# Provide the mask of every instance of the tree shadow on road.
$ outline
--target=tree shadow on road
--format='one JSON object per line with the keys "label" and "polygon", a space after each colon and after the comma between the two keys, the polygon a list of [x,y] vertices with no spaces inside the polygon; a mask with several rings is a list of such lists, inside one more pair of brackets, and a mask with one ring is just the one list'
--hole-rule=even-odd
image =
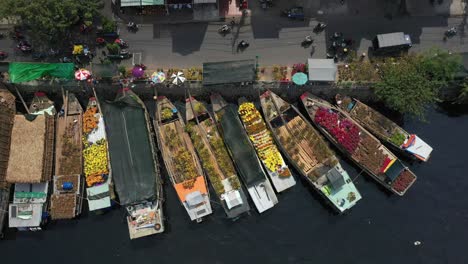
{"label": "tree shadow on road", "polygon": [[172,39],[172,52],[185,56],[200,50],[202,44],[208,27],[208,23],[185,23],[187,24],[168,25],[167,27],[170,32]]}

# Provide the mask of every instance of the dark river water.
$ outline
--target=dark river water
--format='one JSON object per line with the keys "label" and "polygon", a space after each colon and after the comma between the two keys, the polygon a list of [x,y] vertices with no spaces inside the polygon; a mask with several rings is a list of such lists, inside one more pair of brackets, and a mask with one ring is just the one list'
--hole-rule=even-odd
{"label": "dark river water", "polygon": [[[431,158],[426,164],[411,164],[411,169],[419,176],[416,183],[403,198],[390,194],[365,175],[357,176],[355,183],[364,198],[349,213],[340,216],[333,213],[315,193],[302,181],[290,190],[278,195],[279,205],[261,215],[255,212],[235,222],[230,222],[223,218],[223,209],[213,202],[214,214],[199,224],[191,223],[185,211],[178,201],[175,192],[166,179],[165,190],[166,202],[167,230],[164,234],[131,241],[128,236],[123,210],[118,209],[103,215],[89,215],[85,213],[77,220],[52,223],[45,232],[37,233],[10,233],[5,241],[0,241],[0,263],[143,263],[310,263],[407,264],[419,264],[468,263],[468,146],[468,114],[450,115],[439,109],[429,111],[427,123],[407,120],[404,126],[407,130],[418,134],[435,149]],[[359,174],[358,170],[343,161],[353,179]],[[422,243],[418,246],[414,245],[415,240]]]}

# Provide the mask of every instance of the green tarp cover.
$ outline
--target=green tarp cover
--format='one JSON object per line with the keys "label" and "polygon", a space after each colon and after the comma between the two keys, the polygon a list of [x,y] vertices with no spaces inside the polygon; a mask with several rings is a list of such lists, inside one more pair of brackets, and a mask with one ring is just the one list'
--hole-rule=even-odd
{"label": "green tarp cover", "polygon": [[229,83],[252,82],[255,81],[255,60],[238,60],[240,61],[235,61],[213,62],[203,63],[203,83],[206,85],[224,84]]}
{"label": "green tarp cover", "polygon": [[13,62],[9,64],[9,69],[10,81],[13,83],[17,83],[31,81],[42,77],[48,75],[54,77],[65,79],[74,79],[74,63],[31,63]]}
{"label": "green tarp cover", "polygon": [[102,109],[106,127],[106,131],[108,138],[110,158],[113,178],[115,181],[116,190],[121,204],[128,205],[140,202],[144,200],[153,200],[156,196],[156,175],[153,158],[152,146],[149,139],[149,134],[145,117],[145,110],[132,97],[136,95],[128,95],[121,97],[112,102],[106,102],[102,103]]}
{"label": "green tarp cover", "polygon": [[229,105],[217,113],[221,115],[220,124],[222,129],[224,140],[232,155],[240,175],[244,179],[245,184],[249,185],[265,179],[265,175],[260,163],[259,162],[254,149],[239,119],[236,106],[232,105]]}

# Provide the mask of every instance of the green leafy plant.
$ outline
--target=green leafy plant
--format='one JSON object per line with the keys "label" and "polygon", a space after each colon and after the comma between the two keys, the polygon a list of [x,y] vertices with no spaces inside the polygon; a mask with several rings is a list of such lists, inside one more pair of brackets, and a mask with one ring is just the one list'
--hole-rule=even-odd
{"label": "green leafy plant", "polygon": [[396,145],[399,146],[403,144],[406,138],[405,137],[403,134],[396,132],[391,136],[390,141],[391,142]]}
{"label": "green leafy plant", "polygon": [[116,43],[110,43],[106,44],[106,47],[109,53],[110,54],[114,55],[119,54],[120,50],[120,46]]}

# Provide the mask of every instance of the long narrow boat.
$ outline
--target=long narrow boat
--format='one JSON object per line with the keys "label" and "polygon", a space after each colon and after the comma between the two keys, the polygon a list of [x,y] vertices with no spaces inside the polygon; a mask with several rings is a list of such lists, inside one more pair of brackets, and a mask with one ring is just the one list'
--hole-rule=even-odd
{"label": "long narrow boat", "polygon": [[259,213],[261,213],[275,206],[278,202],[277,197],[268,179],[260,161],[256,154],[254,149],[243,127],[238,115],[238,109],[236,106],[227,104],[221,96],[216,94],[211,96],[211,101],[215,115],[215,119],[222,134],[225,143],[238,170],[240,176],[246,186],[249,193]]}
{"label": "long narrow boat", "polygon": [[55,157],[55,171],[53,179],[53,193],[51,196],[51,202],[50,211],[52,219],[71,219],[79,215],[81,212],[84,193],[84,182],[82,177],[83,169],[82,146],[82,132],[83,110],[75,95],[67,92],[63,96],[63,105],[56,117]]}
{"label": "long narrow boat", "polygon": [[180,113],[174,105],[165,96],[158,96],[156,100],[156,105],[155,124],[162,154],[170,179],[176,191],[180,201],[193,221],[201,222],[203,217],[212,213],[209,194],[205,177],[194,147],[189,135],[185,130],[185,124]]}
{"label": "long narrow boat", "polygon": [[315,190],[330,203],[335,210],[341,213],[353,207],[362,197],[346,171],[342,167],[334,153],[319,133],[294,106],[288,103],[272,92],[268,91],[260,96],[260,103],[267,123],[278,145],[290,162]]}
{"label": "long narrow boat", "polygon": [[394,193],[401,196],[410,188],[417,178],[415,174],[407,167],[374,136],[355,121],[347,116],[345,112],[325,101],[308,93],[304,93],[300,98],[312,121],[321,132],[342,152],[364,171],[366,172],[380,184]]}
{"label": "long narrow boat", "polygon": [[203,168],[206,174],[209,178],[212,186],[215,191],[228,218],[232,219],[236,219],[242,214],[250,210],[247,198],[242,188],[233,164],[231,160],[221,137],[217,130],[215,123],[203,103],[199,102],[193,97],[186,98],[186,119],[187,121],[186,130],[189,134],[202,163]]}
{"label": "long narrow boat", "polygon": [[139,97],[128,88],[119,89],[116,99],[111,102],[103,102],[101,107],[106,120],[106,131],[108,136],[110,160],[113,171],[113,179],[119,199],[121,205],[125,206],[127,213],[127,222],[130,238],[133,239],[164,232],[162,207],[163,203],[162,182],[158,166],[154,140],[152,136],[150,118],[145,106]]}
{"label": "long narrow boat", "polygon": [[380,113],[358,100],[347,96],[338,95],[336,97],[336,102],[338,106],[357,122],[381,140],[385,142],[394,149],[411,157],[423,161],[427,161],[430,157],[433,148],[430,146],[415,134],[411,134],[406,131],[395,123]]}
{"label": "long narrow boat", "polygon": [[13,201],[9,206],[9,227],[14,227],[21,231],[32,231],[41,230],[47,220],[48,208],[48,196],[49,182],[52,176],[53,160],[54,155],[55,109],[52,101],[48,99],[45,93],[41,92],[36,92],[27,112],[31,113],[27,115],[16,115],[13,127],[11,141],[10,158],[8,164],[6,180],[11,183],[14,183],[14,190]]}
{"label": "long narrow boat", "polygon": [[271,132],[267,128],[265,123],[259,111],[255,108],[254,104],[245,100],[245,98],[241,98],[239,101],[239,110],[238,110],[241,120],[248,135],[256,151],[258,156],[270,178],[277,192],[281,192],[295,185],[296,182],[271,136]]}
{"label": "long narrow boat", "polygon": [[86,184],[86,191],[89,211],[101,212],[111,207],[112,185],[112,170],[110,164],[108,149],[108,144],[104,120],[98,99],[95,95],[94,97],[89,98],[87,107],[83,117],[83,151],[84,173]]}
{"label": "long narrow boat", "polygon": [[6,222],[6,218],[8,210],[9,198],[10,193],[11,185],[5,180],[7,171],[8,163],[10,152],[10,144],[12,132],[16,110],[15,102],[15,98],[7,89],[0,88],[0,238],[4,237],[3,236],[3,232]]}

